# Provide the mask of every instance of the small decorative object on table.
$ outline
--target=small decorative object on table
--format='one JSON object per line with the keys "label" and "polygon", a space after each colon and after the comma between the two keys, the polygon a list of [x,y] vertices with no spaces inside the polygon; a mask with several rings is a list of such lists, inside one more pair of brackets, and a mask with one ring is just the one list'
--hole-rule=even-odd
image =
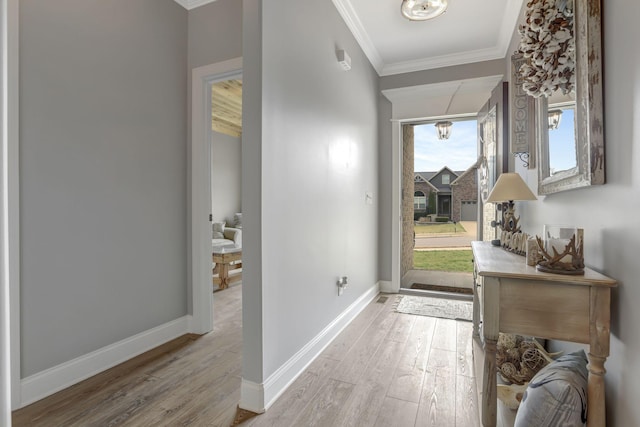
{"label": "small decorative object on table", "polygon": [[540,253],[538,247],[538,243],[536,239],[532,237],[529,237],[526,242],[526,259],[527,265],[531,266],[535,266],[541,258]]}
{"label": "small decorative object on table", "polygon": [[552,273],[571,275],[580,275],[584,274],[584,259],[583,236],[583,229],[574,227],[551,225],[544,225],[544,241],[537,236],[538,249],[542,258],[538,263],[536,268],[540,271]]}
{"label": "small decorative object on table", "polygon": [[526,233],[520,231],[514,232],[503,230],[500,236],[500,246],[506,250],[522,256],[526,256],[526,243],[530,236]]}

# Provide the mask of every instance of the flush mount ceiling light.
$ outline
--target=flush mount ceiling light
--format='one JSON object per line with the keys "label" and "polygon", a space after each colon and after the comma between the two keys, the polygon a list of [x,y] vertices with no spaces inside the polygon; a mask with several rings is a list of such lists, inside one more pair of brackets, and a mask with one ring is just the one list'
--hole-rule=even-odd
{"label": "flush mount ceiling light", "polygon": [[437,131],[437,135],[439,140],[445,140],[449,138],[451,133],[452,122],[450,121],[440,121],[436,123],[435,122],[435,126]]}
{"label": "flush mount ceiling light", "polygon": [[448,5],[448,0],[403,0],[401,6],[401,13],[406,18],[413,21],[422,21],[434,18],[444,13]]}

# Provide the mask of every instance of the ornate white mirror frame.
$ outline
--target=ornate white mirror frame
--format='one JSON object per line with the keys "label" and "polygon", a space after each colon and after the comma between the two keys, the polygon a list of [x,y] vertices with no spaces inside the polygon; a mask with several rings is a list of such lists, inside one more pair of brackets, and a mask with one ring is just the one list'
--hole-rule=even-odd
{"label": "ornate white mirror frame", "polygon": [[538,194],[544,195],[591,185],[605,184],[602,64],[601,19],[601,0],[565,0],[554,2],[570,8],[573,4],[574,23],[575,59],[575,122],[574,127],[576,160],[575,167],[555,172],[550,166],[549,129],[549,115],[548,100],[546,96],[539,96],[536,102],[536,121],[538,153]]}

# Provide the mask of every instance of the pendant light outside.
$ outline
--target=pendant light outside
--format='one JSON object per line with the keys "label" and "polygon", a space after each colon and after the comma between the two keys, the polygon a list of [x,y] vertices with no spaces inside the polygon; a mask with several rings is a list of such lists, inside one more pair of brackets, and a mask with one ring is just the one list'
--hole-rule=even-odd
{"label": "pendant light outside", "polygon": [[563,112],[561,109],[556,109],[548,112],[548,129],[550,130],[554,130],[558,129],[559,126],[561,121],[561,117]]}
{"label": "pendant light outside", "polygon": [[439,140],[445,140],[449,138],[451,133],[452,122],[450,121],[440,121],[436,123],[435,122],[435,126],[437,131],[437,135]]}
{"label": "pendant light outside", "polygon": [[406,18],[413,21],[422,21],[434,18],[444,13],[448,5],[448,0],[403,0],[401,6],[401,13]]}

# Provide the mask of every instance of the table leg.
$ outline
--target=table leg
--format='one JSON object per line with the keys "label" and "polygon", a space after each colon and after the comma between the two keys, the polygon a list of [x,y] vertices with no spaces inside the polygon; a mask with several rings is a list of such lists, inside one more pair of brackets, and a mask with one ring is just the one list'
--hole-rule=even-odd
{"label": "table leg", "polygon": [[587,395],[588,406],[587,417],[587,427],[606,426],[605,396],[605,383],[604,376],[606,371],[604,367],[606,359],[609,354],[610,326],[610,288],[603,288],[591,287],[590,298],[590,347],[588,356],[589,362],[588,367],[589,371]]}
{"label": "table leg", "polygon": [[482,404],[482,423],[484,427],[495,427],[497,420],[497,387],[496,364],[496,350],[499,333],[500,281],[496,278],[485,277],[483,284],[483,301],[482,308],[483,322],[482,331],[484,339],[484,358]]}
{"label": "table leg", "polygon": [[485,337],[484,348],[485,355],[484,356],[483,383],[483,392],[482,396],[483,400],[482,417],[482,425],[485,427],[493,427],[496,425],[497,413],[497,400],[496,363],[496,350],[497,340],[489,339]]}
{"label": "table leg", "polygon": [[474,286],[473,295],[473,324],[472,337],[475,339],[479,339],[479,330],[480,312],[479,303],[478,288],[479,286],[477,277],[475,271],[474,267],[474,277],[473,288]]}
{"label": "table leg", "polygon": [[220,285],[220,289],[224,289],[228,288],[229,284],[228,282],[229,272],[229,264],[225,263],[220,263],[219,276],[219,277],[221,281]]}

